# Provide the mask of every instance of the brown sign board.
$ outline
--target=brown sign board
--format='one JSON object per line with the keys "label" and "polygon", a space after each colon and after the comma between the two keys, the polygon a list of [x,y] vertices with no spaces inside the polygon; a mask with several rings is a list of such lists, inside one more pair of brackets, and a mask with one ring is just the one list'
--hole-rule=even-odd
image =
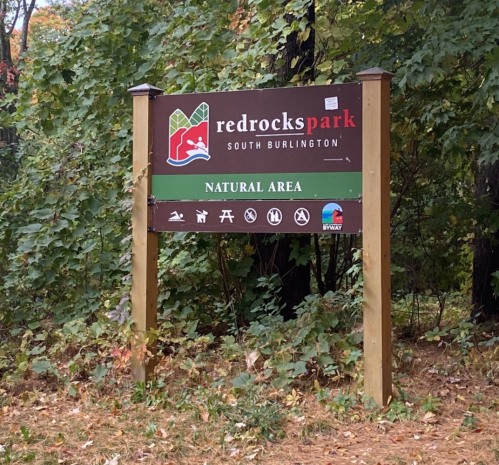
{"label": "brown sign board", "polygon": [[277,232],[286,233],[317,233],[360,234],[362,225],[362,203],[358,200],[331,201],[317,200],[303,200],[298,201],[240,201],[158,202],[152,206],[152,220],[151,225],[154,231],[238,232],[267,233]]}
{"label": "brown sign board", "polygon": [[[159,96],[152,103],[153,139],[151,159],[152,171],[153,221],[152,226],[156,231],[309,232],[358,233],[362,226],[360,200],[362,188],[362,86],[355,84]],[[344,222],[331,228],[322,221],[328,215],[322,211],[329,204],[335,204],[335,199],[345,205]],[[281,219],[269,223],[265,218],[272,207]],[[219,220],[220,211],[230,211],[234,218],[232,222]],[[259,217],[253,222],[244,220],[244,214],[249,208]],[[337,206],[335,220],[343,220],[342,207]],[[205,222],[198,221],[199,212],[206,212]],[[169,215],[185,215],[175,219]],[[300,217],[296,223],[295,214]]]}
{"label": "brown sign board", "polygon": [[362,90],[360,83],[348,84],[192,94],[158,96],[153,103],[153,147],[151,161],[154,175],[173,175],[280,173],[360,172],[362,168]]}

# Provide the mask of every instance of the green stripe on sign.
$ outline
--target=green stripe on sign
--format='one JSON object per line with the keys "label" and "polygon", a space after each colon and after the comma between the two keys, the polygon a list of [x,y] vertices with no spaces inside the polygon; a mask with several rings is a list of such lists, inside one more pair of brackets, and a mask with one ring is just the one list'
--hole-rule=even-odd
{"label": "green stripe on sign", "polygon": [[271,200],[308,199],[351,199],[358,198],[362,191],[362,172],[325,172],[321,173],[276,173],[254,174],[168,175],[152,175],[152,194],[158,201],[175,200],[262,200],[267,199]]}

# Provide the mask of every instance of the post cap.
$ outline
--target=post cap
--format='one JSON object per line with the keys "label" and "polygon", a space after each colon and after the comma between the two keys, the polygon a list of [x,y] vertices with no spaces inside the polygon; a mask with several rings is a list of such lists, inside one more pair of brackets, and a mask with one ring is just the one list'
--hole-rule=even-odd
{"label": "post cap", "polygon": [[154,96],[162,94],[163,92],[162,90],[154,86],[144,83],[144,84],[128,89],[128,90],[134,97],[137,96],[141,96],[145,95]]}
{"label": "post cap", "polygon": [[362,81],[383,80],[391,80],[395,75],[379,67],[375,67],[356,73]]}

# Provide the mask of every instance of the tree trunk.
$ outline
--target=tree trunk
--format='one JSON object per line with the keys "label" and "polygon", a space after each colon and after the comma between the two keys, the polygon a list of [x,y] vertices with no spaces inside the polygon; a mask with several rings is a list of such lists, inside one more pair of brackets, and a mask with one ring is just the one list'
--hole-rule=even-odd
{"label": "tree trunk", "polygon": [[[476,234],[474,245],[473,275],[472,298],[473,306],[472,315],[482,321],[499,318],[499,300],[492,286],[492,273],[499,271],[499,231],[492,234],[484,232],[486,225],[477,225]],[[491,209],[491,215],[497,215],[499,211],[499,162],[481,166],[476,177],[476,197],[485,201]]]}
{"label": "tree trunk", "polygon": [[[16,0],[12,2],[5,0],[0,0],[0,58],[1,64],[0,87],[0,95],[14,94],[18,94],[19,75],[17,67],[18,63],[13,63],[11,44],[11,37],[18,21],[22,16],[22,25],[20,41],[19,57],[27,50],[29,23],[36,4],[36,0]],[[4,127],[0,129],[0,140],[9,150],[3,154],[0,163],[7,168],[0,176],[8,179],[16,176],[18,165],[16,159],[16,152],[19,141],[19,138],[15,127]],[[12,103],[7,109],[10,114],[14,113],[16,109],[16,104]]]}
{"label": "tree trunk", "polygon": [[7,69],[13,67],[11,51],[10,35],[12,31],[8,29],[6,22],[8,11],[7,7],[7,3],[8,2],[4,1],[0,3],[0,54],[1,54],[0,58],[2,62],[6,65],[3,74],[2,78],[6,83]]}
{"label": "tree trunk", "polygon": [[[280,304],[284,306],[281,313],[285,319],[291,319],[295,314],[294,307],[300,304],[310,292],[311,271],[310,262],[305,265],[297,266],[295,260],[290,260],[293,241],[297,241],[300,250],[310,246],[312,237],[308,234],[285,234],[280,236],[277,242],[268,243],[268,239],[273,235],[261,234],[253,234],[253,243],[257,251],[254,265],[259,276],[278,273],[281,281]],[[288,36],[282,58],[285,64],[276,71],[283,85],[287,84],[294,74],[303,73],[303,79],[314,79],[314,72],[315,30],[311,27],[315,20],[315,2],[313,2],[308,9],[307,15],[311,29],[307,40],[298,44],[298,33],[294,32]],[[285,19],[291,24],[295,18],[291,15],[286,15]],[[298,55],[300,58],[294,68],[290,67],[292,62]],[[276,57],[274,57],[271,67],[272,68]]]}
{"label": "tree trunk", "polygon": [[279,294],[280,300],[279,304],[283,307],[280,314],[287,320],[293,318],[295,314],[294,307],[301,303],[306,296],[310,294],[310,264],[297,266],[295,260],[290,260],[290,256],[293,241],[297,240],[300,248],[302,248],[310,244],[310,235],[286,234],[281,235],[277,241],[269,242],[273,234],[254,234],[252,237],[256,251],[254,265],[259,276],[269,276],[275,274],[279,274],[281,285],[281,289]]}

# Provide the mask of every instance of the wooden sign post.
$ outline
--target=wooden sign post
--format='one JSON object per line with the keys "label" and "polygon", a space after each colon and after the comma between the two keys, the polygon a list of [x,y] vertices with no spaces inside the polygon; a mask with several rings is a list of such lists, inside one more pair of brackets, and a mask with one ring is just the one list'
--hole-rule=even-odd
{"label": "wooden sign post", "polygon": [[390,201],[390,81],[393,75],[377,67],[357,74],[363,82],[324,86],[162,96],[160,89],[145,84],[132,89],[134,106],[132,249],[132,315],[135,325],[135,338],[132,348],[132,379],[145,382],[154,369],[156,347],[147,340],[147,332],[156,329],[158,231],[209,232],[363,234],[364,248],[364,318],[365,394],[385,406],[391,393]]}
{"label": "wooden sign post", "polygon": [[373,68],[357,74],[363,82],[363,129],[362,133],[363,145],[363,223],[364,314],[364,388],[366,396],[373,398],[378,405],[385,406],[392,392],[391,353],[391,284],[390,261],[390,82],[394,75],[379,68]]}
{"label": "wooden sign post", "polygon": [[[148,200],[151,193],[151,183],[152,173],[150,162],[152,146],[151,101],[157,95],[162,94],[161,89],[145,84],[128,90],[133,96],[133,200],[132,223],[132,288],[131,292],[132,316],[135,327],[135,338],[132,344],[132,354],[131,367],[133,380],[144,382],[149,378],[153,371],[156,351],[156,344],[146,344],[147,332],[157,327],[157,276],[158,234],[150,230],[151,212],[148,206]],[[148,364],[144,363],[147,357],[146,348],[153,356]]]}

